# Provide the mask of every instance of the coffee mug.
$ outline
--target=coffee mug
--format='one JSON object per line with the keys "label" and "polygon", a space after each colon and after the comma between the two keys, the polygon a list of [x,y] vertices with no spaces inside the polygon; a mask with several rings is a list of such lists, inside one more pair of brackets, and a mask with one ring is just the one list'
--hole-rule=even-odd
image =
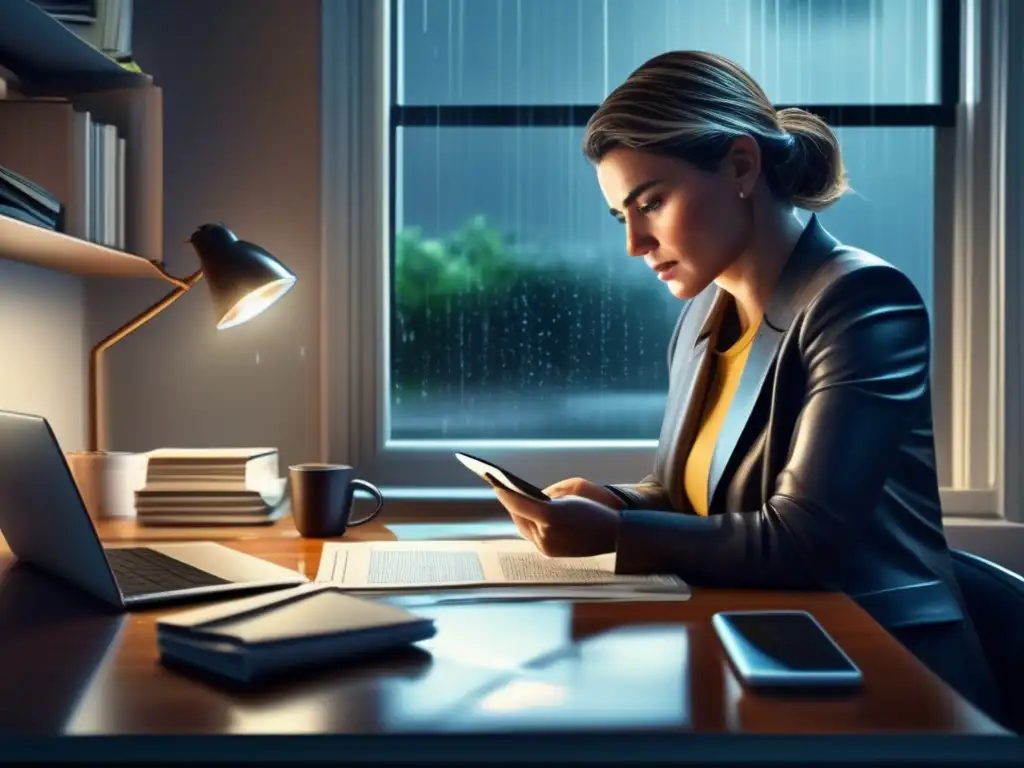
{"label": "coffee mug", "polygon": [[[296,528],[304,538],[330,538],[344,535],[348,527],[361,525],[375,518],[381,511],[384,501],[380,490],[371,483],[353,477],[355,471],[351,466],[336,464],[308,463],[289,466],[289,475],[291,512]],[[358,489],[373,495],[376,501],[376,509],[367,516],[357,521],[350,521],[354,493]]]}

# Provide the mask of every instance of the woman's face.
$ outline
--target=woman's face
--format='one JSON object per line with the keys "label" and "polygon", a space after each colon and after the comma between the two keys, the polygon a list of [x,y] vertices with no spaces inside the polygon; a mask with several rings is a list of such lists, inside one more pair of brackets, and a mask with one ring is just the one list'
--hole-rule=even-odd
{"label": "woman's face", "polygon": [[610,151],[597,166],[598,181],[612,213],[625,227],[627,253],[641,257],[677,298],[688,299],[696,296],[732,264],[744,249],[750,229],[749,198],[752,186],[747,143],[738,139],[719,169],[713,172],[704,171],[682,160],[621,148]]}

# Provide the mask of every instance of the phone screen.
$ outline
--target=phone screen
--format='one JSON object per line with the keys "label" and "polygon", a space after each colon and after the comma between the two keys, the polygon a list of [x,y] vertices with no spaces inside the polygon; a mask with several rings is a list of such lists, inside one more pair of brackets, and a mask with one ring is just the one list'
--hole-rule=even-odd
{"label": "phone screen", "polygon": [[539,501],[547,501],[551,500],[542,490],[522,479],[494,464],[462,452],[456,452],[455,456],[463,465],[482,478],[486,479],[485,475],[489,475],[496,483],[508,490]]}
{"label": "phone screen", "polygon": [[837,647],[825,631],[809,615],[798,612],[767,612],[763,613],[732,613],[727,615],[726,619],[741,650],[745,655],[758,656],[775,666],[795,672],[851,672],[857,669]]}

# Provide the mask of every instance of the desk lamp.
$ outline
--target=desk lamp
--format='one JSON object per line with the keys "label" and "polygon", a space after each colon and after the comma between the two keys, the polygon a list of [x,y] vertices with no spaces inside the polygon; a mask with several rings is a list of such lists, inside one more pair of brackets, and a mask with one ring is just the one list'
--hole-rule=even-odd
{"label": "desk lamp", "polygon": [[180,298],[205,276],[214,306],[217,330],[223,330],[240,325],[254,318],[292,288],[297,278],[269,253],[257,245],[241,240],[222,223],[201,225],[192,235],[189,241],[199,257],[200,269],[181,280],[163,272],[166,280],[176,286],[171,292],[95,345],[91,352],[89,375],[89,426],[87,451],[67,454],[85,504],[93,517],[130,516],[134,509],[134,492],[144,479],[144,463],[141,464],[143,477],[127,477],[140,471],[140,455],[106,452],[106,398],[103,359],[106,350],[142,326]]}

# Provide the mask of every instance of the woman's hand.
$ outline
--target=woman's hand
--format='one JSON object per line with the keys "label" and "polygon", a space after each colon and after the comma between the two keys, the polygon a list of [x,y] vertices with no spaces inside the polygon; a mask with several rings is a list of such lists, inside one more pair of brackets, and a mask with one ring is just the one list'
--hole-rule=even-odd
{"label": "woman's hand", "polygon": [[619,510],[590,499],[575,495],[563,496],[547,502],[534,500],[504,489],[491,480],[491,484],[499,500],[509,513],[518,530],[544,554],[553,557],[576,557],[598,555],[615,551],[620,521]]}
{"label": "woman's hand", "polygon": [[604,487],[579,477],[574,477],[557,482],[544,489],[544,493],[552,498],[559,498],[567,496],[577,496],[594,501],[614,509],[624,509],[624,504],[616,495]]}

